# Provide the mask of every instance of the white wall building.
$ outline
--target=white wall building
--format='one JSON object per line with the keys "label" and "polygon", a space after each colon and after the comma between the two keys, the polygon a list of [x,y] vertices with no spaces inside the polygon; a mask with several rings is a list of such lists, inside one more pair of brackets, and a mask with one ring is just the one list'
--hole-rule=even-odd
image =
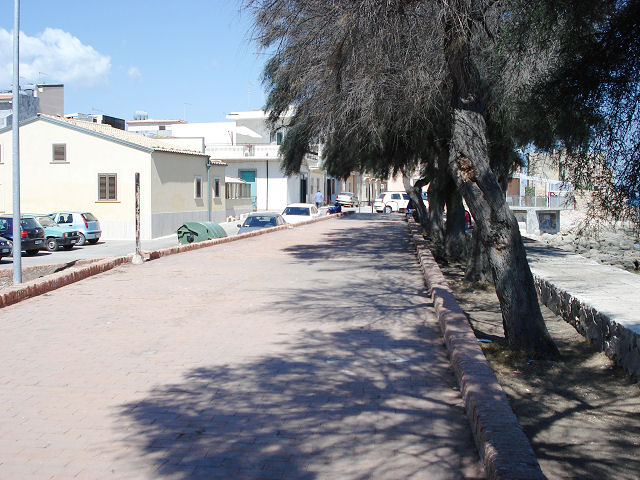
{"label": "white wall building", "polygon": [[[141,191],[141,235],[145,240],[174,233],[185,221],[206,221],[211,211],[212,220],[217,222],[226,221],[225,182],[225,162],[211,160],[206,154],[114,128],[108,125],[38,114],[20,125],[21,212],[30,213],[47,213],[59,210],[90,211],[100,220],[104,239],[135,239],[135,173],[140,173]],[[0,130],[0,211],[10,214],[12,207],[12,137],[11,126]],[[208,195],[208,186],[213,195]]]}

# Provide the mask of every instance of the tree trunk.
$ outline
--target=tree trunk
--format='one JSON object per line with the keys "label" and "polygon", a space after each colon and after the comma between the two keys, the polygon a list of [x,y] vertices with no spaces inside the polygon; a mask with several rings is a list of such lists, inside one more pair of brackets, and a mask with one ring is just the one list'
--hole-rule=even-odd
{"label": "tree trunk", "polygon": [[417,218],[416,220],[420,223],[424,230],[427,231],[429,227],[429,217],[427,209],[423,202],[421,193],[423,185],[427,183],[427,179],[423,178],[417,180],[415,184],[411,186],[410,178],[403,171],[403,182],[405,190],[411,199]]}
{"label": "tree trunk", "polygon": [[472,234],[470,253],[467,262],[464,280],[470,282],[476,282],[487,283],[492,282],[491,268],[488,254],[488,250],[485,249],[482,243],[482,233],[481,235],[482,224],[477,221]]}
{"label": "tree trunk", "polygon": [[428,188],[428,200],[429,204],[428,213],[428,222],[429,226],[428,230],[430,237],[433,242],[443,244],[445,236],[445,227],[443,214],[445,202],[444,193],[441,188],[441,182],[439,176],[435,176],[431,181]]}
{"label": "tree trunk", "polygon": [[454,113],[449,166],[456,182],[477,222],[483,224],[480,233],[482,247],[488,252],[497,295],[501,306],[505,336],[510,346],[524,350],[537,357],[558,355],[558,350],[549,335],[542,317],[532,276],[516,220],[506,203],[503,193],[489,165],[486,141],[486,128],[484,118],[473,101],[462,101]]}
{"label": "tree trunk", "polygon": [[[465,258],[466,250],[465,218],[461,195],[455,186],[451,186],[446,202],[447,212],[446,225],[445,248],[447,257],[451,260],[459,260]],[[452,184],[454,180],[448,179]]]}

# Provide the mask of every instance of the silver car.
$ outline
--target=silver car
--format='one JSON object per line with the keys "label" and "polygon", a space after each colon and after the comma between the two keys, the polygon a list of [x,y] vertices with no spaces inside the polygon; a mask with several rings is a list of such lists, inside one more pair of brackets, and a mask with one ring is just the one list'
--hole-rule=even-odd
{"label": "silver car", "polygon": [[54,222],[61,225],[70,226],[79,232],[79,239],[76,245],[80,246],[86,243],[93,244],[97,243],[101,235],[101,229],[99,221],[94,215],[89,212],[67,211],[59,211],[47,215],[52,218]]}

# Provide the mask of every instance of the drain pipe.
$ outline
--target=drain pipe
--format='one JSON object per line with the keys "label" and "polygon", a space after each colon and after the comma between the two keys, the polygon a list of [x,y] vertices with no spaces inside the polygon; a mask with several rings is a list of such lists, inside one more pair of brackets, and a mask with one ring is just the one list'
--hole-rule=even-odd
{"label": "drain pipe", "polygon": [[212,221],[212,217],[211,194],[210,175],[210,171],[211,163],[210,158],[207,158],[206,164],[207,182],[207,205],[208,221],[210,222]]}
{"label": "drain pipe", "polygon": [[266,203],[265,210],[269,211],[269,205],[268,201],[269,197],[269,161],[267,158],[266,163]]}

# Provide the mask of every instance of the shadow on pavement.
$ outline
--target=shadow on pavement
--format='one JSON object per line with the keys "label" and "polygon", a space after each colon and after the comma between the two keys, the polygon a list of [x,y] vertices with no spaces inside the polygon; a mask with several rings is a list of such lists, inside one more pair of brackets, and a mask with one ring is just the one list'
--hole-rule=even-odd
{"label": "shadow on pavement", "polygon": [[175,478],[280,478],[311,479],[329,472],[337,478],[409,478],[426,470],[433,474],[428,478],[460,478],[459,439],[469,437],[467,443],[472,443],[464,415],[451,394],[455,387],[455,381],[446,366],[435,364],[425,371],[425,353],[431,342],[441,342],[438,338],[426,339],[423,332],[415,332],[415,340],[396,340],[382,330],[353,329],[340,332],[310,332],[289,347],[286,356],[266,356],[246,364],[201,368],[188,372],[180,384],[160,386],[143,401],[123,406],[120,414],[135,421],[126,434],[142,444],[143,455],[158,465],[157,473]]}
{"label": "shadow on pavement", "polygon": [[[412,275],[414,284],[407,285],[407,265],[408,242],[402,225],[396,221],[397,228],[383,229],[366,224],[352,231],[330,229],[321,245],[300,245],[285,249],[287,260],[307,268],[334,272],[325,283],[312,287],[293,286],[260,308],[265,318],[302,319],[311,327],[285,337],[273,353],[188,371],[179,384],[159,386],[141,401],[123,405],[120,412],[123,440],[141,449],[145,460],[155,462],[160,475],[175,478],[283,478],[292,479],[339,478],[477,478],[477,457],[468,424],[437,326],[423,321],[424,307],[429,305],[420,276]],[[367,265],[342,278],[338,273],[357,257]],[[329,289],[338,283],[349,292],[336,298]],[[339,221],[358,221],[355,215]]]}

